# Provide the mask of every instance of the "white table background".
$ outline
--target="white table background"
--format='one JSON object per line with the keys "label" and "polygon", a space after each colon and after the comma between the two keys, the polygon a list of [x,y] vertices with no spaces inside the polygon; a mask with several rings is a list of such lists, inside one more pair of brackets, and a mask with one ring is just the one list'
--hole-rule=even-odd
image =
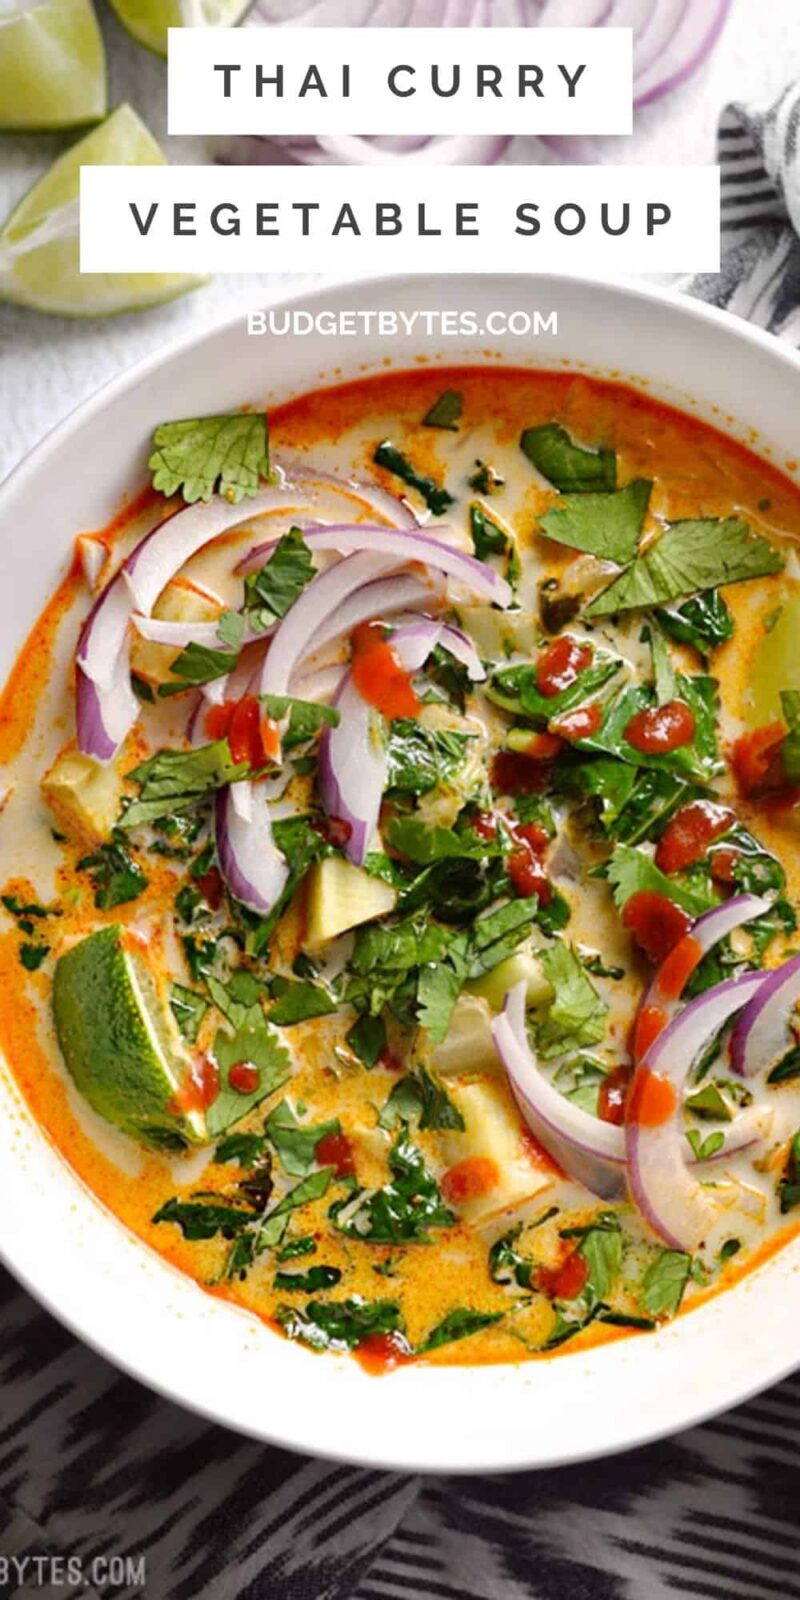
{"label": "white table background", "polygon": [[[219,277],[195,293],[162,308],[114,318],[70,321],[0,305],[0,479],[61,418],[105,381],[141,357],[185,333],[279,296],[283,287],[298,287],[303,278],[267,274]],[[800,0],[736,0],[718,48],[700,73],[679,91],[639,112],[634,136],[605,141],[609,159],[629,163],[700,162],[713,159],[718,111],[727,100],[768,101],[800,71]],[[111,106],[127,98],[144,117],[172,162],[210,159],[214,142],[166,138],[166,65],[132,44],[102,1],[98,0],[109,56]],[[4,215],[63,147],[63,139],[47,135],[0,135],[0,217]],[[510,159],[533,163],[550,158],[536,140],[517,139]]]}

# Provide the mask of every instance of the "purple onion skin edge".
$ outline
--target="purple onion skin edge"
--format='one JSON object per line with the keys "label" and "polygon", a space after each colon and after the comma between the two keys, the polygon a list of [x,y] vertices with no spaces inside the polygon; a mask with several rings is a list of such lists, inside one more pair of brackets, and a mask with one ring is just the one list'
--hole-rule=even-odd
{"label": "purple onion skin edge", "polygon": [[368,848],[367,825],[365,821],[354,816],[344,804],[340,786],[333,769],[330,750],[331,728],[325,724],[320,740],[318,770],[320,791],[327,815],[346,822],[350,826],[351,832],[344,846],[344,852],[354,866],[363,866]]}
{"label": "purple onion skin edge", "polygon": [[268,915],[274,908],[258,892],[240,870],[229,841],[226,812],[230,794],[226,788],[218,791],[215,800],[215,833],[222,875],[232,895],[249,909],[263,915]]}
{"label": "purple onion skin edge", "polygon": [[103,762],[111,760],[115,754],[118,746],[108,733],[103,722],[101,706],[96,686],[86,675],[81,668],[77,666],[76,707],[76,726],[79,747],[82,753]]}
{"label": "purple onion skin edge", "polygon": [[764,980],[760,989],[744,1009],[737,1021],[731,1036],[730,1053],[731,1068],[741,1077],[751,1076],[759,1069],[760,1063],[747,1067],[747,1047],[750,1034],[765,1008],[776,993],[796,972],[800,972],[800,954],[773,970]]}

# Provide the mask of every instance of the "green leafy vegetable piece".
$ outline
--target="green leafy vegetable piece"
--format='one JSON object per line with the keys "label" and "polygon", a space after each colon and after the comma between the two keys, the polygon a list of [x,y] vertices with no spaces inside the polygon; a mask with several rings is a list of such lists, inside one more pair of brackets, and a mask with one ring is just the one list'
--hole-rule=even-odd
{"label": "green leafy vegetable piece", "polygon": [[252,1223],[254,1214],[252,1210],[230,1205],[214,1199],[184,1201],[174,1198],[166,1202],[153,1217],[154,1224],[173,1223],[180,1227],[185,1239],[193,1242],[208,1240],[218,1235],[226,1239],[233,1239]]}
{"label": "green leafy vegetable piece", "polygon": [[19,947],[19,958],[22,965],[25,969],[32,972],[37,970],[42,964],[49,952],[50,948],[47,944],[42,943],[22,942]]}
{"label": "green leafy vegetable piece", "polygon": [[711,589],[677,605],[659,609],[655,614],[664,630],[678,642],[690,645],[706,656],[733,636],[734,624],[729,608],[716,589]]}
{"label": "green leafy vegetable piece", "polygon": [[337,1118],[316,1125],[304,1124],[299,1121],[288,1101],[282,1100],[269,1115],[265,1124],[265,1132],[273,1146],[285,1171],[291,1176],[305,1177],[314,1166],[316,1149],[322,1138],[340,1133],[340,1124]]}
{"label": "green leafy vegetable piece", "polygon": [[781,707],[783,718],[789,730],[780,748],[780,761],[786,777],[791,784],[800,783],[800,692],[793,690],[783,690],[780,694]]}
{"label": "green leafy vegetable piece", "polygon": [[403,1333],[404,1325],[400,1308],[396,1303],[385,1300],[369,1302],[357,1295],[346,1300],[326,1303],[311,1300],[303,1309],[287,1306],[278,1307],[277,1318],[287,1337],[301,1341],[316,1350],[330,1349],[344,1351],[355,1349],[368,1338],[378,1334]]}
{"label": "green leafy vegetable piece", "polygon": [[[288,1052],[269,1027],[259,1004],[255,1004],[244,1012],[233,1033],[220,1029],[215,1036],[214,1055],[219,1067],[222,1087],[207,1113],[207,1127],[211,1136],[215,1137],[237,1122],[264,1099],[282,1085],[291,1074],[291,1059]],[[241,1093],[229,1084],[229,1074],[232,1067],[247,1062],[258,1069],[259,1077],[257,1087],[249,1093]]]}
{"label": "green leafy vegetable piece", "polygon": [[430,1243],[430,1229],[450,1227],[455,1221],[455,1215],[443,1204],[438,1186],[426,1167],[422,1153],[409,1142],[405,1132],[401,1132],[389,1154],[391,1181],[378,1190],[361,1190],[331,1205],[329,1215],[334,1225],[349,1237],[369,1243]]}
{"label": "green leafy vegetable piece", "polygon": [[263,1217],[249,1230],[238,1237],[226,1264],[225,1275],[228,1279],[244,1275],[262,1252],[268,1249],[275,1249],[282,1241],[290,1213],[305,1205],[323,1197],[329,1186],[334,1168],[326,1167],[311,1172],[289,1191],[267,1215]]}
{"label": "green leafy vegetable piece", "polygon": [[87,870],[93,885],[95,906],[101,910],[108,910],[138,898],[148,886],[148,878],[122,842],[114,834],[110,840],[99,847],[97,851],[79,860],[77,864],[78,870]]}
{"label": "green leafy vegetable piece", "polygon": [[320,984],[309,981],[288,982],[270,1009],[269,1019],[272,1024],[279,1026],[290,1026],[310,1018],[331,1014],[337,1010],[337,1004],[327,989]]}
{"label": "green leafy vegetable piece", "polygon": [[509,540],[503,529],[477,504],[472,504],[470,508],[470,530],[475,556],[484,561],[491,555],[505,555],[509,547]]}
{"label": "green leafy vegetable piece", "polygon": [[294,1239],[290,1239],[276,1251],[276,1260],[281,1263],[285,1261],[315,1253],[317,1244],[313,1236],[307,1235]]}
{"label": "green leafy vegetable piece", "polygon": [[425,669],[427,678],[441,691],[457,710],[464,714],[467,698],[471,692],[472,686],[466,666],[455,659],[445,647],[437,646],[429,658]]}
{"label": "green leafy vegetable piece", "polygon": [[524,430],[520,439],[520,448],[534,466],[561,494],[590,492],[594,491],[610,493],[617,489],[615,452],[608,448],[588,449],[575,444],[564,427],[556,423],[548,423]]}
{"label": "green leafy vegetable piece", "polygon": [[385,1020],[380,1016],[373,1016],[366,1013],[357,1019],[346,1035],[346,1042],[354,1053],[368,1069],[372,1069],[377,1063],[387,1043],[387,1034]]}
{"label": "green leafy vegetable piece", "polygon": [[605,875],[613,888],[615,904],[622,909],[633,894],[640,892],[652,892],[671,900],[693,917],[699,916],[715,903],[715,895],[707,879],[702,884],[697,880],[680,880],[674,876],[666,876],[656,865],[652,858],[643,851],[620,843],[615,849],[605,869]]}
{"label": "green leafy vegetable piece", "polygon": [[590,553],[621,566],[631,561],[636,554],[653,483],[637,478],[615,493],[580,493],[568,496],[562,505],[551,507],[539,520],[540,529],[549,538],[563,545]]}
{"label": "green leafy vegetable piece", "polygon": [[179,983],[172,983],[170,997],[171,1008],[182,1034],[189,1044],[196,1041],[203,1018],[208,1008],[207,1001],[195,991]]}
{"label": "green leafy vegetable piece", "polygon": [[189,687],[204,684],[233,671],[238,659],[238,649],[230,650],[219,649],[191,641],[171,663],[170,672],[178,681],[159,684],[158,693],[161,698],[170,697],[185,690]]}
{"label": "green leafy vegetable piece", "polygon": [[450,1129],[464,1131],[463,1117],[451,1100],[441,1083],[434,1080],[423,1067],[399,1080],[390,1093],[379,1116],[378,1127],[392,1131],[400,1121],[408,1123],[418,1116],[420,1130],[433,1129],[437,1130]]}
{"label": "green leafy vegetable piece", "polygon": [[656,622],[647,627],[652,658],[654,687],[657,706],[661,706],[674,699],[678,693],[677,677],[665,635]]}
{"label": "green leafy vegetable piece", "polygon": [[785,1172],[778,1186],[778,1195],[782,1214],[786,1214],[800,1204],[800,1129],[793,1138],[791,1144]]}
{"label": "green leafy vegetable piece", "polygon": [[577,675],[573,682],[554,696],[543,695],[538,686],[536,664],[524,663],[501,669],[492,674],[486,692],[492,701],[511,713],[544,724],[595,697],[600,689],[621,670],[621,659],[598,649],[591,664]]}
{"label": "green leafy vegetable piece", "polygon": [[295,527],[280,539],[265,564],[259,571],[247,575],[245,579],[245,607],[257,611],[265,626],[272,620],[279,620],[285,616],[314,575],[314,567],[311,552],[300,529]]}
{"label": "green leafy vegetable piece", "polygon": [[767,1083],[780,1083],[790,1081],[800,1076],[800,1046],[794,1046],[770,1072],[767,1079]]}
{"label": "green leafy vegetable piece", "polygon": [[122,813],[117,827],[126,829],[149,823],[196,806],[204,801],[218,788],[247,775],[248,767],[234,762],[227,740],[223,739],[189,751],[164,749],[132,770],[128,776],[140,786],[140,795]]}
{"label": "green leafy vegetable piece", "polygon": [[560,941],[541,951],[539,956],[544,972],[554,991],[554,997],[549,1006],[546,1018],[537,1028],[537,1043],[540,1052],[546,1059],[563,1053],[597,1044],[604,1038],[608,1007],[597,992],[574,949],[567,943]]}
{"label": "green leafy vegetable piece", "polygon": [[697,1129],[689,1129],[685,1135],[695,1158],[699,1162],[710,1160],[724,1148],[725,1141],[724,1134],[720,1131],[715,1131],[704,1138]]}
{"label": "green leafy vegetable piece", "polygon": [[313,1266],[304,1272],[276,1272],[273,1286],[277,1291],[296,1293],[313,1293],[326,1290],[338,1284],[342,1276],[341,1269],[321,1264]]}
{"label": "green leafy vegetable piece", "polygon": [[783,569],[783,559],[766,538],[752,532],[747,524],[735,518],[689,520],[673,523],[606,589],[585,608],[586,617],[606,616],[625,610],[662,606],[706,590],[775,573]]}
{"label": "green leafy vegetable piece", "polygon": [[217,485],[221,494],[234,504],[257,493],[261,482],[269,473],[267,417],[263,414],[235,414],[169,422],[158,427],[152,437],[155,448],[148,461],[155,488],[169,497],[179,490],[187,503],[210,499]]}
{"label": "green leafy vegetable piece", "polygon": [[521,1221],[495,1241],[489,1252],[489,1273],[493,1282],[503,1285],[513,1284],[526,1290],[534,1289],[535,1284],[536,1263],[521,1255],[516,1248],[516,1243],[523,1229]]}
{"label": "green leafy vegetable piece", "polygon": [[440,826],[429,827],[414,817],[395,816],[386,830],[386,837],[391,847],[418,865],[428,866],[444,859],[481,859],[487,856],[500,854],[501,847],[498,841],[484,838],[471,829],[460,832]]}
{"label": "green leafy vegetable piece", "polygon": [[271,719],[280,722],[288,714],[288,724],[282,736],[282,747],[285,752],[312,739],[324,725],[334,727],[339,725],[340,715],[336,708],[285,696],[265,695],[260,697],[267,714]]}
{"label": "green leafy vegetable piece", "polygon": [[422,420],[422,426],[443,429],[451,431],[458,431],[458,425],[463,413],[463,397],[461,393],[452,389],[446,389],[431,406]]}
{"label": "green leafy vegetable piece", "polygon": [[503,1319],[504,1312],[482,1312],[469,1308],[459,1308],[450,1312],[430,1333],[416,1351],[418,1355],[427,1354],[442,1346],[471,1336]]}
{"label": "green leafy vegetable piece", "polygon": [[492,466],[476,458],[475,469],[467,479],[468,486],[477,492],[488,496],[498,491],[504,487],[505,481]]}
{"label": "green leafy vegetable piece", "polygon": [[237,1162],[242,1168],[252,1168],[263,1155],[266,1143],[265,1137],[261,1134],[242,1132],[229,1135],[219,1143],[215,1151],[215,1162],[222,1163]]}
{"label": "green leafy vegetable piece", "polygon": [[680,1307],[688,1280],[692,1257],[682,1252],[668,1249],[661,1251],[645,1272],[639,1292],[639,1300],[644,1310],[656,1319],[674,1316]]}
{"label": "green leafy vegetable piece", "polygon": [[439,784],[448,782],[463,764],[470,741],[469,735],[447,730],[432,730],[410,719],[395,719],[391,725],[388,746],[387,790],[399,793],[418,795],[430,792]]}
{"label": "green leafy vegetable piece", "polygon": [[430,478],[418,472],[406,455],[389,441],[385,440],[376,448],[373,458],[376,464],[398,477],[407,485],[416,489],[433,515],[440,516],[454,503],[454,497],[443,487]]}

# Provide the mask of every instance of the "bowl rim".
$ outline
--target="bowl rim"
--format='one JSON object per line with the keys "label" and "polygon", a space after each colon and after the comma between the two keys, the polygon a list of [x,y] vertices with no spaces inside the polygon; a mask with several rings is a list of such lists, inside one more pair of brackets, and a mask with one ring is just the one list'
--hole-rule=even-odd
{"label": "bowl rim", "polygon": [[[169,1377],[154,1369],[152,1360],[136,1359],[98,1328],[98,1319],[84,1302],[55,1292],[29,1249],[24,1230],[9,1225],[0,1208],[0,1259],[19,1283],[75,1336],[114,1365],[167,1400],[239,1433],[286,1449],[373,1468],[455,1474],[520,1471],[592,1460],[642,1446],[704,1421],[748,1399],[792,1372],[800,1362],[800,1355],[782,1354],[768,1341],[760,1348],[757,1369],[745,1382],[740,1373],[719,1374],[713,1394],[702,1396],[693,1389],[675,1398],[674,1413],[649,1422],[635,1412],[619,1418],[615,1436],[541,1453],[524,1447],[505,1452],[479,1438],[455,1455],[437,1441],[398,1449],[373,1438],[354,1447],[332,1443],[311,1424],[271,1427],[260,1417],[237,1413],[233,1419],[227,1402],[204,1397],[173,1368]],[[91,422],[105,406],[178,358],[240,327],[248,313],[246,308],[192,329],[113,376],[56,422],[0,483],[0,525],[7,501],[25,491],[73,432]],[[573,274],[529,275],[496,273],[470,275],[470,281],[495,283],[501,289],[522,281],[546,292],[547,285],[611,292],[623,309],[627,300],[663,308],[690,321],[722,327],[732,339],[757,347],[794,373],[800,375],[800,352],[722,309],[688,297],[669,287]],[[387,297],[408,287],[415,275],[406,273],[389,276],[315,280],[291,292],[255,299],[252,307],[306,305],[355,290],[366,294],[378,287]],[[76,1204],[86,1205],[155,1261],[162,1283],[168,1274],[208,1302],[201,1288],[132,1235],[98,1200],[55,1148],[24,1105],[24,1115],[65,1174]],[[565,1368],[579,1381],[582,1353],[574,1352],[551,1363],[538,1361],[497,1368],[456,1367],[407,1369],[430,1374],[443,1389],[453,1384],[452,1374],[488,1372],[511,1375]],[[667,1342],[674,1333],[700,1320],[704,1307],[647,1340],[652,1349]],[[351,1360],[327,1356],[320,1362],[302,1353],[331,1376],[357,1367]],[[249,1315],[215,1300],[242,1329]],[[425,281],[447,287],[447,275],[436,275]],[[760,1267],[744,1281],[753,1285],[767,1269]],[[599,1347],[598,1352],[624,1349],[622,1344]],[[420,1390],[435,1393],[431,1383],[423,1381]],[[710,1305],[727,1303],[730,1290]],[[459,346],[455,345],[452,364],[457,366]],[[687,1346],[698,1341],[678,1335]],[[14,1080],[11,1091],[23,1100]],[[373,1394],[371,1379],[362,1378]],[[265,1329],[273,1343],[278,1336]]]}

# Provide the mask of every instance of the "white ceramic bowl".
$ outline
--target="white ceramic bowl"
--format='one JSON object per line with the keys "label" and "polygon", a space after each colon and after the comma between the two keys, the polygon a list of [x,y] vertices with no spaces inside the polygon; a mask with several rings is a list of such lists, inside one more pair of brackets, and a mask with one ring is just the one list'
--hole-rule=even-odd
{"label": "white ceramic bowl", "polygon": [[[800,1317],[800,1239],[735,1288],[655,1334],[513,1367],[408,1368],[376,1381],[347,1358],[318,1357],[281,1339],[250,1316],[208,1295],[149,1251],[95,1201],[41,1134],[5,1069],[0,1072],[0,1255],[24,1285],[79,1336],[154,1389],[235,1429],[303,1451],[383,1466],[454,1472],[542,1467],[614,1452],[688,1426],[777,1380],[797,1364]],[[154,426],[167,418],[276,402],[325,384],[426,359],[435,364],[494,362],[567,368],[628,380],[715,423],[784,467],[797,448],[800,360],[794,351],[727,315],[661,292],[564,279],[502,277],[384,280],[306,293],[294,303],[308,310],[416,310],[439,306],[484,316],[491,309],[532,308],[558,312],[558,337],[346,337],[254,338],[241,320],[199,335],[113,381],[52,433],[0,490],[0,672],[4,679],[24,637],[67,562],[76,530],[101,526],[144,477],[148,438]]]}

